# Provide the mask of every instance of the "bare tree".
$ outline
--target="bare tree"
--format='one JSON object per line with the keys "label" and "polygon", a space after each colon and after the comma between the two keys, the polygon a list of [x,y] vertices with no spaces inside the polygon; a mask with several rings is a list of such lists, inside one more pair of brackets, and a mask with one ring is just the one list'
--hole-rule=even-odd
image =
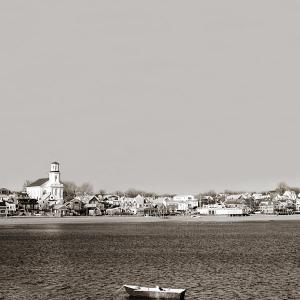
{"label": "bare tree", "polygon": [[81,194],[92,194],[93,192],[93,188],[91,184],[89,183],[84,183],[78,188],[78,192]]}
{"label": "bare tree", "polygon": [[289,186],[284,182],[280,182],[277,187],[276,190],[277,191],[278,191],[281,196],[285,191],[289,190]]}
{"label": "bare tree", "polygon": [[107,193],[104,189],[100,189],[98,193],[99,194],[102,196],[106,195]]}
{"label": "bare tree", "polygon": [[145,192],[141,190],[137,190],[133,188],[128,189],[125,193],[126,195],[127,196],[131,198],[133,198],[137,196],[138,195],[143,195],[147,194]]}
{"label": "bare tree", "polygon": [[164,193],[159,195],[162,197],[165,197],[172,198],[177,194],[171,193]]}
{"label": "bare tree", "polygon": [[205,195],[213,197],[216,197],[217,194],[216,193],[214,190],[210,190],[206,193],[205,194]]}
{"label": "bare tree", "polygon": [[75,196],[78,191],[78,186],[73,182],[63,182],[64,186],[64,197],[71,196]]}
{"label": "bare tree", "polygon": [[119,196],[119,197],[124,196],[124,192],[118,190],[116,191],[112,194]]}
{"label": "bare tree", "polygon": [[33,182],[30,180],[25,180],[25,182],[24,182],[22,190],[25,191],[26,191],[26,187],[27,187]]}
{"label": "bare tree", "polygon": [[154,192],[145,192],[144,195],[145,197],[149,197],[154,198],[158,197],[158,194]]}

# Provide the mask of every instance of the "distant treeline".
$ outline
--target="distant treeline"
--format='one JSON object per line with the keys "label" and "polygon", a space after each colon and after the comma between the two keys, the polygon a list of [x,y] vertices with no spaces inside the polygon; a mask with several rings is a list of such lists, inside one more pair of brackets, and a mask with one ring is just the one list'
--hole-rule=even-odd
{"label": "distant treeline", "polygon": [[[159,194],[155,192],[151,192],[133,188],[130,188],[125,191],[115,190],[117,191],[109,192],[103,189],[97,190],[99,191],[95,193],[103,196],[109,194],[120,196],[132,197],[133,198],[137,196],[137,195],[141,195],[145,197],[172,197],[177,194],[171,193],[167,193]],[[95,194],[92,184],[86,182],[79,185],[73,182],[69,181],[63,182],[64,186],[64,197],[77,195],[88,194]],[[300,188],[296,187],[292,187],[284,182],[280,182],[277,186],[275,190],[271,191],[263,191],[259,193],[265,193],[276,192],[282,195],[285,191],[290,190],[288,191],[293,191],[298,195],[300,192]],[[204,196],[208,196],[215,197],[219,194],[213,190],[208,191],[203,193],[199,193],[194,195],[196,199],[200,199]],[[247,193],[244,191],[240,191],[224,190],[224,194],[230,195],[238,194],[242,194]],[[23,185],[23,189],[31,183],[31,180],[26,180]],[[251,194],[256,192],[255,190],[251,192],[247,192]]]}

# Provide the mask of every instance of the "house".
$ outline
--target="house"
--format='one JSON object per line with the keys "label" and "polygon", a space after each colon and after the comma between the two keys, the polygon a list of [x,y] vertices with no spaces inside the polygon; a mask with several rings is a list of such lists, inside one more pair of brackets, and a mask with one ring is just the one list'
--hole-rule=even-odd
{"label": "house", "polygon": [[197,209],[198,212],[202,215],[216,215],[235,216],[239,216],[248,215],[248,210],[244,208],[239,208],[235,207],[229,208],[224,205],[225,204],[212,204],[210,205],[205,205],[202,207]]}
{"label": "house", "polygon": [[4,201],[0,201],[0,217],[4,217],[7,216],[7,210],[6,203]]}
{"label": "house", "polygon": [[265,196],[261,193],[254,193],[253,192],[252,197],[255,201],[259,201],[265,199]]}
{"label": "house", "polygon": [[123,212],[133,214],[137,214],[139,209],[143,209],[143,208],[147,207],[147,199],[140,195],[137,195],[137,196],[133,198],[129,198],[125,197],[120,198],[120,207]]}
{"label": "house", "polygon": [[106,210],[106,214],[109,215],[120,215],[122,211],[121,212],[121,208],[117,207],[115,208],[110,208]]}
{"label": "house", "polygon": [[172,215],[176,214],[176,213],[178,209],[178,204],[176,202],[169,198],[168,198],[166,199],[165,200],[165,205],[167,209],[167,214],[171,214]]}
{"label": "house", "polygon": [[296,201],[297,197],[296,193],[293,191],[285,191],[283,195],[282,196],[283,198],[287,200],[291,200]]}
{"label": "house", "polygon": [[263,214],[274,214],[275,210],[274,211],[275,207],[274,202],[271,200],[263,200],[265,201],[261,201],[259,207],[259,211]]}
{"label": "house", "polygon": [[300,193],[299,193],[297,198],[295,204],[296,211],[300,211]]}
{"label": "house", "polygon": [[283,199],[275,201],[274,202],[275,206],[274,209],[275,213],[280,214],[292,214],[296,209],[296,201],[289,199]]}
{"label": "house", "polygon": [[67,215],[68,209],[66,205],[60,204],[55,204],[52,208],[53,212],[55,216],[62,217]]}
{"label": "house", "polygon": [[151,214],[165,215],[166,214],[175,214],[175,211],[176,213],[178,207],[177,202],[173,201],[172,198],[168,197],[160,197],[156,198],[148,198],[146,199],[147,205],[146,203],[147,207],[152,208],[150,207],[157,209],[157,211],[153,210],[151,210]]}
{"label": "house", "polygon": [[226,199],[224,202],[225,206],[229,208],[229,207],[233,208],[234,207],[243,208],[241,207],[245,206],[245,200],[241,198],[236,198],[238,199]]}
{"label": "house", "polygon": [[134,206],[137,208],[143,208],[146,202],[145,198],[143,196],[139,195],[137,195],[133,200]]}
{"label": "house", "polygon": [[58,204],[63,204],[63,193],[64,187],[60,180],[59,162],[51,162],[50,170],[48,178],[41,178],[33,182],[28,186],[26,187],[26,191],[30,198],[44,201],[43,205],[47,200],[49,203]]}
{"label": "house", "polygon": [[197,201],[193,195],[175,195],[173,198],[174,201]]}
{"label": "house", "polygon": [[191,210],[198,207],[198,201],[194,202],[186,201],[177,201],[177,211],[185,212],[189,210]]}
{"label": "house", "polygon": [[69,201],[70,202],[65,203],[66,207],[69,209],[71,214],[79,215],[81,213],[84,206],[84,204],[81,199],[79,199],[76,197]]}
{"label": "house", "polygon": [[120,206],[120,197],[116,195],[106,195],[102,197],[102,200],[109,204],[110,206],[115,207]]}
{"label": "house", "polygon": [[201,206],[209,204],[214,204],[216,202],[214,198],[215,197],[213,197],[209,195],[205,195],[201,196],[201,197],[199,201],[200,203],[199,207],[200,206]]}
{"label": "house", "polygon": [[7,201],[5,202],[6,206],[7,214],[10,215],[15,215],[16,213],[16,204],[12,201]]}
{"label": "house", "polygon": [[95,194],[94,196],[90,196],[90,197],[86,203],[85,202],[86,215],[101,215],[104,210],[104,204],[100,202],[98,197]]}
{"label": "house", "polygon": [[9,199],[7,198],[13,193],[9,192],[11,191],[5,188],[0,188],[0,201],[3,200]]}
{"label": "house", "polygon": [[39,206],[38,201],[37,199],[32,199],[24,192],[20,193],[19,193],[17,197],[17,202],[18,210],[22,210],[25,212],[31,212],[31,213],[39,210]]}
{"label": "house", "polygon": [[225,202],[228,201],[233,201],[231,200],[236,201],[242,199],[242,194],[229,194],[231,195],[226,195],[225,198]]}
{"label": "house", "polygon": [[177,204],[177,211],[181,212],[185,212],[187,211],[195,208],[198,207],[198,200],[192,195],[177,195],[173,197],[173,201]]}

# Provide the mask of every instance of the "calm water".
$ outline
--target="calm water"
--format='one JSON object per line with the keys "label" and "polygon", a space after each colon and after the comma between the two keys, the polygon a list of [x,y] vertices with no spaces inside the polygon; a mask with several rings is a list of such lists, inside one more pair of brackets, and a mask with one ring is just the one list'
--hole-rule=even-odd
{"label": "calm water", "polygon": [[207,224],[165,223],[72,225],[68,224],[54,225],[0,226],[0,299],[103,299],[126,300],[126,295],[121,291],[117,291],[123,284],[156,285],[188,288],[186,299],[300,299],[298,284],[299,276],[299,239],[300,222],[266,222]]}

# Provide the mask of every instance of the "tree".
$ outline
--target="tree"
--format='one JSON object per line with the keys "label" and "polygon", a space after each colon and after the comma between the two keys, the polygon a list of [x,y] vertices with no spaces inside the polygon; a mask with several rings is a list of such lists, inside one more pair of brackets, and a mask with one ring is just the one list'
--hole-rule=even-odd
{"label": "tree", "polygon": [[27,187],[33,182],[30,180],[25,180],[25,182],[24,182],[22,190],[25,191],[26,191],[26,187]]}
{"label": "tree", "polygon": [[73,196],[75,196],[78,191],[78,186],[73,182],[63,182],[64,186],[64,197]]}
{"label": "tree", "polygon": [[296,187],[290,187],[290,190],[294,191],[297,195],[298,194],[300,193],[300,188]]}
{"label": "tree", "polygon": [[214,190],[210,190],[206,193],[205,194],[205,195],[213,197],[216,197],[217,194],[216,193]]}
{"label": "tree", "polygon": [[116,191],[112,194],[119,196],[120,197],[124,196],[124,192],[118,190]]}
{"label": "tree", "polygon": [[280,182],[277,187],[276,190],[281,196],[285,191],[289,190],[289,186],[284,182]]}
{"label": "tree", "polygon": [[177,194],[171,193],[164,193],[159,196],[164,197],[172,198]]}
{"label": "tree", "polygon": [[78,189],[78,193],[83,194],[92,194],[93,192],[93,188],[91,184],[89,183],[83,183]]}
{"label": "tree", "polygon": [[133,198],[140,194],[142,195],[146,192],[142,191],[139,191],[133,188],[129,188],[131,189],[128,189],[125,193],[127,197]]}
{"label": "tree", "polygon": [[105,190],[104,189],[100,189],[98,193],[99,194],[102,196],[106,195],[107,194]]}
{"label": "tree", "polygon": [[159,195],[154,192],[145,192],[144,195],[145,197],[149,197],[154,198],[159,197],[157,196]]}

